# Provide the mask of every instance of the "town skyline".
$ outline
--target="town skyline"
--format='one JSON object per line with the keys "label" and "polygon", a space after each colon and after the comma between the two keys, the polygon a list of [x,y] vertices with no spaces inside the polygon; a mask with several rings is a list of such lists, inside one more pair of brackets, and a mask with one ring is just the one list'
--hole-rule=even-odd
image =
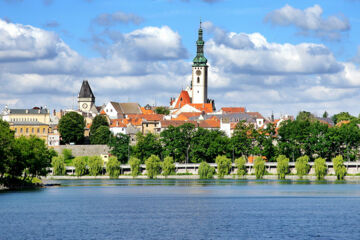
{"label": "town skyline", "polygon": [[[7,105],[17,108],[27,108],[46,105],[50,108],[65,109],[76,105],[76,97],[83,79],[88,79],[97,98],[96,104],[101,105],[109,101],[138,102],[143,106],[155,104],[169,106],[169,99],[176,95],[190,83],[192,58],[196,55],[196,40],[200,17],[203,23],[205,46],[205,55],[209,61],[209,97],[216,100],[216,109],[223,107],[244,107],[248,110],[262,112],[265,116],[287,114],[295,115],[303,110],[321,115],[325,110],[331,114],[347,111],[357,116],[359,112],[355,104],[359,100],[360,72],[360,53],[356,12],[360,5],[359,1],[322,2],[306,1],[299,3],[292,1],[280,1],[262,10],[260,0],[253,4],[228,1],[151,1],[154,10],[164,8],[156,14],[144,10],[150,5],[144,1],[129,4],[117,3],[109,10],[109,1],[79,1],[74,8],[82,8],[90,11],[77,17],[70,11],[68,21],[58,15],[64,12],[70,2],[48,1],[37,1],[33,4],[25,1],[0,1],[0,30],[4,41],[0,45],[0,81],[3,86],[0,92],[0,107]],[[20,18],[21,12],[36,7],[42,12],[50,12],[32,20],[29,14]],[[222,18],[222,11],[231,9],[229,16]],[[178,20],[185,15],[190,16],[180,24]],[[68,26],[70,22],[76,22],[73,27]],[[57,9],[60,13],[51,15]],[[243,22],[247,17],[249,25]],[[82,30],[77,32],[80,25]]]}

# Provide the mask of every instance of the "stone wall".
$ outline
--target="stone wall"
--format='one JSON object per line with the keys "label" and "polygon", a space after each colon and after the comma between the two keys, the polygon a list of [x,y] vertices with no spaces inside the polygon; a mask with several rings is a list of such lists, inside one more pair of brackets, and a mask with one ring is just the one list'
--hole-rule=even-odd
{"label": "stone wall", "polygon": [[106,145],[59,145],[61,146],[54,147],[54,150],[60,154],[61,154],[63,149],[68,149],[72,150],[72,153],[74,157],[79,156],[86,156],[103,155],[107,155],[109,152],[109,147]]}

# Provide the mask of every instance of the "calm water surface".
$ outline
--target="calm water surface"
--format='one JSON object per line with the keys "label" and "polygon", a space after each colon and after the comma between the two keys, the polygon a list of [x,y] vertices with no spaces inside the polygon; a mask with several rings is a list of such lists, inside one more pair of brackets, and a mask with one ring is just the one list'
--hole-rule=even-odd
{"label": "calm water surface", "polygon": [[214,180],[208,181],[190,180],[64,180],[59,181],[63,187],[46,188],[34,191],[4,192],[0,194],[0,239],[133,239],[327,239],[360,239],[360,183],[344,183],[289,181],[274,181]]}

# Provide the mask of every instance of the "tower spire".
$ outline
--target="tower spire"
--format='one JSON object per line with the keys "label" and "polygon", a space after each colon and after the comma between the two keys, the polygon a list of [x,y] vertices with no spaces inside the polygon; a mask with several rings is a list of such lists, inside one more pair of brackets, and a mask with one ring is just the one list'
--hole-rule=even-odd
{"label": "tower spire", "polygon": [[204,55],[204,46],[205,42],[203,40],[203,31],[201,26],[202,22],[200,17],[200,24],[198,32],[198,40],[196,41],[197,49],[197,54],[193,61],[193,66],[205,66],[207,62],[207,60]]}

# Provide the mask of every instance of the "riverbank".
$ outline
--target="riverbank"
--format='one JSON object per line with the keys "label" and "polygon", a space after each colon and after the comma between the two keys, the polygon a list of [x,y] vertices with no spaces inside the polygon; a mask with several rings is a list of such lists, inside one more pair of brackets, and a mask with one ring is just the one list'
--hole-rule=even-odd
{"label": "riverbank", "polygon": [[[73,176],[48,176],[41,179],[42,180],[71,180],[102,179],[110,179],[110,176],[79,176],[81,177]],[[159,175],[156,179],[200,179],[199,175],[171,175],[166,177]],[[226,175],[223,179],[229,179],[250,180],[254,180],[256,179],[255,175],[246,175],[243,177],[238,177],[235,175]],[[117,179],[148,179],[147,175],[141,175],[134,178],[134,177],[127,175],[122,175]],[[360,181],[360,176],[345,176],[345,181]],[[262,179],[269,180],[276,180],[278,179],[277,175],[265,175]],[[285,180],[300,180],[300,178],[296,175],[287,175]],[[316,176],[309,175],[302,178],[304,180],[317,181]],[[335,181],[337,180],[336,176],[325,176],[324,180],[329,181]],[[217,179],[217,176],[214,176],[214,179]]]}

